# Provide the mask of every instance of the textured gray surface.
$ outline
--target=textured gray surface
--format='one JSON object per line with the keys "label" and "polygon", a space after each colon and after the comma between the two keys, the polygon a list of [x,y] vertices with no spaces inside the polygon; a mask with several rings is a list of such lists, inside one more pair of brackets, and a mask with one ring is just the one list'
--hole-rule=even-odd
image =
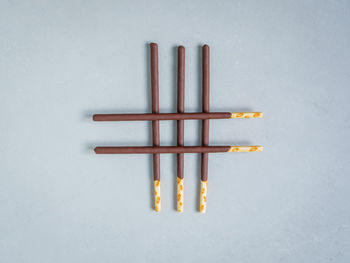
{"label": "textured gray surface", "polygon": [[[0,262],[296,262],[349,262],[350,230],[349,129],[350,5],[348,1],[277,1],[266,1],[1,1],[0,6],[0,167]],[[151,41],[159,42],[160,83],[160,111],[166,112],[176,111],[175,60],[175,46],[182,43],[186,48],[186,111],[201,110],[199,72],[200,45],[207,42],[211,47],[211,109],[216,111],[227,110],[262,110],[265,118],[258,120],[217,120],[211,122],[210,139],[212,144],[263,144],[264,153],[213,154],[209,156],[208,208],[206,216],[197,212],[199,169],[199,155],[191,154],[185,155],[185,212],[179,215],[175,210],[175,192],[176,160],[174,155],[161,155],[163,210],[159,215],[152,210],[152,169],[150,156],[95,156],[91,149],[96,145],[149,145],[151,141],[150,123],[93,123],[90,118],[93,113],[132,112],[150,112],[149,59],[147,45]],[[194,146],[200,142],[200,122],[186,121],[185,126],[185,144]],[[175,145],[176,135],[174,122],[161,122],[161,145]]]}

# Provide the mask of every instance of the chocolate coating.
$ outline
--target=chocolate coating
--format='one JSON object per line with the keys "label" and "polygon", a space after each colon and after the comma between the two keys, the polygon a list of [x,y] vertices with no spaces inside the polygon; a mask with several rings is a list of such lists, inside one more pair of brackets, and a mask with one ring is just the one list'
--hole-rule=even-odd
{"label": "chocolate coating", "polygon": [[[204,113],[208,113],[210,109],[209,105],[210,89],[210,53],[208,45],[204,45],[202,49],[202,110]],[[201,164],[201,181],[207,181],[208,175],[208,153],[202,153]],[[209,120],[203,120],[202,125],[202,146],[209,146]]]}
{"label": "chocolate coating", "polygon": [[[184,111],[185,93],[185,49],[183,46],[179,46],[178,49],[178,78],[177,82],[178,90],[178,102],[177,109],[178,113],[183,113]],[[178,120],[177,123],[177,145],[181,147],[182,146],[184,146],[184,121],[182,120]],[[184,176],[184,154],[182,153],[178,153],[177,156],[177,177],[179,178],[183,178]]]}
{"label": "chocolate coating", "polygon": [[[205,113],[199,112],[187,113],[181,112],[183,113],[160,113],[156,114],[150,113],[142,114],[144,113],[138,114],[97,114],[93,115],[93,120],[96,121],[143,121],[164,120],[193,120],[216,119],[227,119],[231,118],[231,112],[215,112]],[[178,125],[178,135],[180,130]],[[181,126],[181,121],[180,124]]]}
{"label": "chocolate coating", "polygon": [[151,147],[147,146],[139,147],[113,147],[107,146],[109,147],[96,147],[94,150],[96,154],[154,154],[186,153],[212,153],[227,152],[231,150],[231,146],[185,146],[181,147],[175,146],[167,146]]}
{"label": "chocolate coating", "polygon": [[[152,99],[152,113],[159,113],[159,84],[158,61],[158,46],[155,42],[150,44],[151,54],[151,77]],[[160,145],[159,124],[159,120],[153,120],[152,123],[152,130],[153,146],[157,147]],[[160,180],[160,154],[153,154],[153,166],[154,180]]]}

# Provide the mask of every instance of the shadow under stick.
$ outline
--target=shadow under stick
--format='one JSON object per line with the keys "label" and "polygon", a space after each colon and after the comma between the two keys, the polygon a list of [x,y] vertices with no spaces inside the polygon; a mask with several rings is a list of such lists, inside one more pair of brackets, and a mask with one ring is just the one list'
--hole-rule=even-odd
{"label": "shadow under stick", "polygon": [[[155,42],[150,44],[151,54],[151,78],[152,100],[152,113],[155,114],[159,113],[159,84],[158,61],[158,46]],[[160,154],[156,152],[153,156],[153,162],[154,184],[154,201],[155,211],[159,212],[161,209],[161,204],[160,181]],[[160,147],[159,120],[153,120],[152,123],[152,131],[153,147]]]}

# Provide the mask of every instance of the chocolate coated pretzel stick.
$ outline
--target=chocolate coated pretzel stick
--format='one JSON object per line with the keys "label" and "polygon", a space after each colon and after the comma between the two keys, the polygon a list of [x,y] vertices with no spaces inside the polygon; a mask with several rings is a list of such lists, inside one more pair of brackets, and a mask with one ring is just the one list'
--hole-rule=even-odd
{"label": "chocolate coated pretzel stick", "polygon": [[[178,113],[182,114],[184,113],[185,91],[185,48],[182,46],[178,46],[178,78],[177,82],[178,92],[177,96],[178,102],[177,109]],[[183,212],[184,186],[184,153],[178,153],[177,156],[177,212]],[[177,145],[180,147],[184,146],[184,120],[177,120]]]}
{"label": "chocolate coated pretzel stick", "polygon": [[106,147],[96,147],[94,150],[96,154],[160,154],[189,153],[213,153],[236,152],[261,152],[263,148],[262,146],[184,146],[180,147],[176,146],[158,146],[160,147],[144,146],[129,147],[119,146],[116,147],[112,146],[108,146]]}
{"label": "chocolate coated pretzel stick", "polygon": [[[150,44],[151,54],[151,77],[152,99],[152,114],[159,114],[159,90],[158,55],[158,46],[155,42]],[[161,211],[160,181],[160,156],[157,152],[153,156],[153,165],[154,181],[154,185],[155,211]],[[159,120],[152,120],[152,128],[153,146],[157,147],[160,145],[159,124]]]}
{"label": "chocolate coated pretzel stick", "polygon": [[[210,92],[209,87],[210,89],[210,53],[208,45],[204,45],[202,49],[202,111],[205,113],[209,113],[209,108],[210,103],[209,102]],[[208,153],[202,153],[201,160],[201,179],[200,200],[200,204],[199,208],[201,213],[206,213],[207,189],[208,165]],[[209,146],[209,120],[205,119],[202,123],[202,146]]]}
{"label": "chocolate coated pretzel stick", "polygon": [[249,118],[260,118],[264,115],[260,112],[208,112],[210,113],[201,112],[185,113],[180,111],[177,113],[160,113],[154,114],[150,113],[142,114],[97,114],[93,115],[93,120],[96,121],[142,121],[165,120],[176,120],[180,121],[185,120],[195,120],[218,119],[226,119]]}

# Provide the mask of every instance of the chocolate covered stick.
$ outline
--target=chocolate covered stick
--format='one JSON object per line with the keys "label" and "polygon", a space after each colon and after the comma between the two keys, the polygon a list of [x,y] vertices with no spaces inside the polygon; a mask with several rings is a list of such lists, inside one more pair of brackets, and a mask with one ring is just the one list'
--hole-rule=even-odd
{"label": "chocolate covered stick", "polygon": [[166,154],[183,153],[213,153],[236,152],[261,152],[264,148],[261,146],[181,146],[183,147],[175,146],[161,146],[157,147],[141,146],[132,147],[116,146],[118,147],[110,146],[105,147],[96,147],[94,150],[96,154],[158,154],[162,153]]}
{"label": "chocolate covered stick", "polygon": [[264,115],[260,112],[212,112],[208,113],[200,112],[186,113],[178,111],[178,113],[161,113],[155,114],[151,113],[141,114],[97,114],[93,115],[93,120],[96,121],[143,121],[164,120],[193,120],[216,119],[222,119],[253,118],[260,118]]}
{"label": "chocolate covered stick", "polygon": [[[210,62],[209,57],[210,59],[209,46],[205,44],[202,49],[202,110],[205,114],[209,112],[210,82]],[[200,213],[206,213],[207,191],[208,164],[208,153],[202,153],[201,164],[201,178],[200,201]],[[209,120],[203,120],[202,125],[202,146],[208,146],[209,142]]]}
{"label": "chocolate covered stick", "polygon": [[[151,55],[151,77],[152,99],[152,113],[155,114],[159,113],[159,87],[158,64],[158,47],[156,43],[150,43]],[[161,211],[160,184],[160,156],[158,152],[153,155],[153,162],[154,184],[154,191],[155,211]],[[159,120],[153,120],[152,123],[152,128],[153,146],[157,147],[160,145],[159,124]]]}
{"label": "chocolate covered stick", "polygon": [[[185,48],[182,46],[178,46],[178,80],[177,84],[178,88],[178,102],[177,109],[178,113],[184,113],[184,98],[185,76]],[[178,153],[177,156],[177,212],[183,212],[184,184],[183,180],[184,176],[184,153]],[[177,145],[180,147],[184,146],[184,120],[177,120]]]}

